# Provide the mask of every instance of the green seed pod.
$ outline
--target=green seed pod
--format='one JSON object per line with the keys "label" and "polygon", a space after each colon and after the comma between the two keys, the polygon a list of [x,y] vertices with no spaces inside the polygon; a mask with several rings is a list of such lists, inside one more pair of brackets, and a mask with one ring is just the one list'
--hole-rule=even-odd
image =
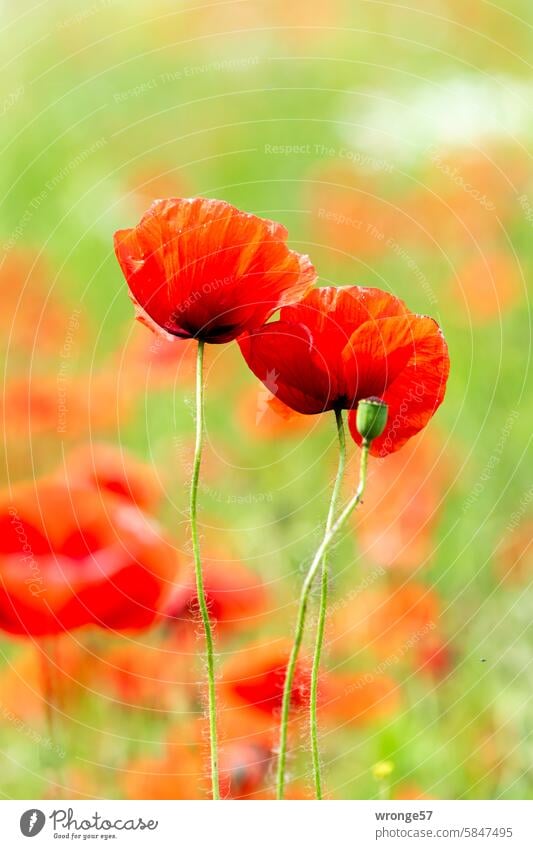
{"label": "green seed pod", "polygon": [[356,423],[357,429],[362,438],[365,442],[369,443],[382,434],[386,426],[388,414],[388,406],[380,398],[374,397],[370,397],[359,402],[356,415]]}

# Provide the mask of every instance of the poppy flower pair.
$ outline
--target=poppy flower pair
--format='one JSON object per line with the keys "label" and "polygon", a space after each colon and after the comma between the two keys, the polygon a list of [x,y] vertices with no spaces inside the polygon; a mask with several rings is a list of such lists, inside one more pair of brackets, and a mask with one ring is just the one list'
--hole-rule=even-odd
{"label": "poppy flower pair", "polygon": [[[411,313],[401,300],[381,290],[356,286],[312,288],[317,276],[309,258],[287,248],[287,231],[281,225],[241,211],[222,201],[197,198],[156,200],[136,228],[116,232],[115,249],[140,320],[164,335],[219,344],[237,339],[248,366],[278,400],[299,413],[312,415],[335,409],[350,409],[349,427],[357,443],[361,441],[355,425],[355,411],[362,398],[380,397],[389,407],[386,430],[372,445],[371,452],[381,456],[395,451],[425,426],[443,400],[449,367],[447,346],[435,320]],[[267,321],[281,307],[279,321]]]}
{"label": "poppy flower pair", "polygon": [[[243,212],[222,201],[197,198],[155,201],[137,227],[115,233],[115,249],[140,320],[165,338],[197,339],[196,437],[191,490],[191,527],[198,602],[205,633],[213,799],[220,798],[217,745],[216,696],[213,638],[203,578],[197,521],[197,495],[203,444],[203,355],[205,343],[220,344],[236,340],[248,365],[277,401],[306,416],[334,410],[339,435],[340,461],[324,536],[302,585],[295,636],[282,689],[277,797],[283,799],[289,714],[311,587],[322,565],[322,589],[311,685],[311,741],[317,798],[322,798],[317,723],[317,678],[322,648],[327,599],[327,550],[333,538],[360,501],[364,490],[368,452],[382,456],[395,451],[425,426],[443,399],[449,366],[446,344],[435,320],[411,313],[400,299],[374,288],[312,288],[317,276],[309,258],[287,248],[287,231],[279,224]],[[337,497],[344,466],[345,443],[342,410],[349,410],[349,428],[356,442],[362,445],[360,483],[341,515],[335,518]],[[279,320],[268,321],[280,309]]]}

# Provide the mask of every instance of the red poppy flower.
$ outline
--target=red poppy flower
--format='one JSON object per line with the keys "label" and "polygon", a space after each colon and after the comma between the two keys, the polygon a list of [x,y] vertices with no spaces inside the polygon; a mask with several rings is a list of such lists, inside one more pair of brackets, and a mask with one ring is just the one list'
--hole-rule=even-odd
{"label": "red poppy flower", "polygon": [[372,442],[371,453],[381,455],[395,451],[426,424],[443,400],[449,367],[447,347],[440,329],[433,319],[411,313],[400,299],[376,289],[357,287],[313,289],[300,303],[282,309],[279,320],[247,333],[238,342],[250,368],[277,398],[300,413],[315,414],[334,409],[348,409],[352,411],[349,422],[353,437],[359,444],[361,440],[355,425],[355,411],[360,400],[370,396],[380,396],[389,408],[388,422],[383,435]]}
{"label": "red poppy flower", "polygon": [[282,225],[243,212],[223,201],[200,198],[189,199],[172,198],[155,201],[136,227],[115,233],[115,251],[138,311],[138,317],[152,328],[182,338],[195,338],[213,343],[224,343],[234,339],[246,330],[260,326],[279,307],[299,299],[314,282],[316,275],[309,259],[288,249],[286,244],[287,232]]}
{"label": "red poppy flower", "polygon": [[[282,705],[283,689],[287,664],[290,652],[290,644],[284,640],[277,640],[268,644],[253,644],[233,655],[224,666],[222,680],[222,689],[226,706],[237,711],[237,715],[247,711],[253,711],[257,723],[267,732],[273,731],[277,724],[277,717]],[[310,681],[310,667],[306,661],[300,660],[297,665],[292,691],[291,704],[294,711],[299,712],[307,705]]]}
{"label": "red poppy flower", "polygon": [[171,587],[176,571],[176,551],[162,538],[158,527],[138,511],[117,498],[103,496],[95,490],[75,487],[69,489],[56,481],[44,481],[35,485],[24,485],[0,498],[0,627],[13,634],[49,635],[91,624],[110,629],[137,629],[146,627],[154,621]]}
{"label": "red poppy flower", "polygon": [[[290,649],[290,645],[281,639],[267,645],[255,644],[233,656],[224,667],[222,682],[224,701],[228,714],[233,713],[237,722],[250,713],[254,716],[257,727],[274,735],[272,743],[277,742],[277,722],[282,703],[283,688]],[[375,674],[371,676],[322,672],[319,681],[319,693],[320,715],[328,724],[360,724],[378,719],[395,711],[399,704],[399,689],[393,680],[385,675]],[[309,705],[310,675],[310,664],[305,658],[298,660],[291,698],[291,707],[296,721]]]}
{"label": "red poppy flower", "polygon": [[[258,575],[236,560],[217,560],[206,558],[204,565],[204,589],[210,617],[217,627],[227,632],[257,626],[262,614],[268,613],[268,591]],[[173,619],[191,621],[198,621],[199,617],[197,592],[194,576],[191,572],[188,580],[177,588],[169,602],[166,614]]]}

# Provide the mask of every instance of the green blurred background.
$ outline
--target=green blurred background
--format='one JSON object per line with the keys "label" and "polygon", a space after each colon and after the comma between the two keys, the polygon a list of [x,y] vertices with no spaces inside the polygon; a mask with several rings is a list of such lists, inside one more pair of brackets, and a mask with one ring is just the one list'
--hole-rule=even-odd
{"label": "green blurred background", "polygon": [[[0,4],[2,125],[0,233],[4,386],[55,384],[64,366],[70,388],[87,383],[93,410],[105,381],[109,420],[67,436],[31,425],[38,411],[24,394],[23,417],[5,394],[3,483],[51,472],[62,460],[67,443],[97,438],[122,445],[160,470],[167,496],[160,518],[186,552],[186,494],[193,426],[191,383],[171,379],[154,390],[151,372],[131,368],[139,332],[112,248],[113,231],[135,224],[153,197],[176,195],[218,197],[287,225],[291,247],[311,255],[321,283],[374,285],[392,291],[442,323],[453,364],[446,401],[419,442],[430,450],[412,492],[408,480],[421,450],[395,462],[374,508],[390,522],[390,498],[401,504],[401,551],[422,534],[426,544],[408,557],[394,557],[395,541],[378,557],[349,532],[336,549],[332,596],[342,598],[368,574],[374,592],[415,583],[424,587],[438,605],[439,663],[425,676],[403,657],[387,669],[402,693],[397,711],[369,725],[329,729],[323,740],[329,792],[339,798],[373,798],[381,792],[452,798],[530,798],[533,792],[531,723],[532,574],[531,535],[531,426],[529,281],[532,261],[533,185],[530,168],[533,19],[527,0],[508,0],[503,7],[480,0],[413,0],[409,3],[288,0],[190,3],[109,0]],[[208,465],[201,503],[204,536],[232,549],[268,585],[274,597],[272,621],[253,636],[289,635],[299,583],[324,517],[335,459],[333,422],[314,420],[297,433],[266,435],[242,399],[260,390],[232,345],[212,350],[208,373]],[[130,759],[158,751],[169,720],[144,710],[125,712],[86,694],[79,704],[66,760],[80,780],[80,795],[124,796],[121,771]],[[47,794],[49,777],[25,731],[0,716],[3,796],[29,799]],[[353,651],[328,655],[325,664],[342,671],[372,669],[379,662],[354,643]],[[9,258],[22,253],[46,265],[36,284],[33,259],[18,289],[10,279]],[[383,791],[371,770],[382,759],[395,763],[390,785]],[[51,345],[46,320],[56,300],[65,309]],[[4,673],[21,651],[20,642],[3,640]],[[249,639],[241,635],[220,646],[221,660]],[[66,357],[64,347],[73,314],[78,323]],[[305,745],[293,771],[305,777]]]}

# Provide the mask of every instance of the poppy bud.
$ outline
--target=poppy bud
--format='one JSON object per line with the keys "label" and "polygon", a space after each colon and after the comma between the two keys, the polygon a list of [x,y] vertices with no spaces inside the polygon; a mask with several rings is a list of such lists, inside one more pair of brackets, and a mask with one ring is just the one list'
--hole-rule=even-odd
{"label": "poppy bud", "polygon": [[357,430],[364,442],[369,443],[382,434],[386,426],[388,414],[388,406],[380,398],[374,397],[370,397],[359,402],[356,415],[356,422]]}

